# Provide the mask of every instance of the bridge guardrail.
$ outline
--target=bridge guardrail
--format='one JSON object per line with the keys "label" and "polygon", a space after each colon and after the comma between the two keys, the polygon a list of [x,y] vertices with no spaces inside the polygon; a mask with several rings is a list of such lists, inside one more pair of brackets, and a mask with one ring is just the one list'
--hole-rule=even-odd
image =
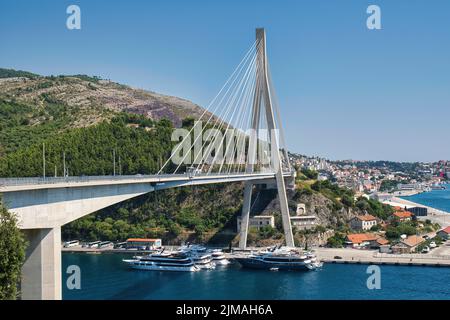
{"label": "bridge guardrail", "polygon": [[[212,173],[205,175],[192,175],[188,173],[184,173],[182,174],[170,174],[148,175],[119,175],[115,176],[111,175],[107,176],[80,176],[58,177],[35,177],[13,178],[0,178],[0,186],[40,185],[46,184],[67,183],[83,183],[88,182],[109,181],[132,180],[136,180],[156,178],[165,179],[163,178],[186,177],[192,179],[198,177],[233,176],[238,176],[247,175],[244,173]],[[252,173],[252,175],[259,175],[264,176],[268,174],[274,174],[269,172],[265,172],[261,173]],[[291,172],[285,172],[284,175],[289,175]]]}
{"label": "bridge guardrail", "polygon": [[[0,178],[0,186],[13,186],[35,184],[43,184],[66,183],[78,183],[98,181],[109,181],[113,180],[117,181],[122,180],[133,180],[163,177],[172,177],[176,175],[165,174],[163,175],[125,175],[111,176],[113,175],[105,176],[81,176],[59,177],[45,177],[47,178],[39,177],[15,178]],[[175,176],[187,176],[187,174],[179,174]]]}

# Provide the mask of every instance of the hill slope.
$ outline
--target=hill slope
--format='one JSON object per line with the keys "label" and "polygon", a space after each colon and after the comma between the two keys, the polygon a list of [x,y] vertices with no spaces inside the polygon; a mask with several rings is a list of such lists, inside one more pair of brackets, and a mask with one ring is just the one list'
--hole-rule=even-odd
{"label": "hill slope", "polygon": [[[63,76],[40,76],[26,72],[0,68],[0,99],[11,101],[43,109],[48,104],[58,103],[68,106],[69,110],[77,110],[78,115],[71,125],[81,127],[96,123],[104,119],[109,114],[116,112],[129,112],[143,115],[154,120],[165,118],[169,120],[176,126],[180,126],[182,120],[188,116],[197,118],[205,111],[201,107],[187,100],[176,97],[164,95],[131,87],[95,77],[90,77],[85,75]],[[35,123],[40,121],[32,119]]]}

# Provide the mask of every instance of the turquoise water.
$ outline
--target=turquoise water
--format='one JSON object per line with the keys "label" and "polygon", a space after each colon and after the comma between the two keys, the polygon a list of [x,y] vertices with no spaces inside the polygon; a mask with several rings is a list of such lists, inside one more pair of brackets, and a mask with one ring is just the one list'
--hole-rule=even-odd
{"label": "turquoise water", "polygon": [[[326,264],[320,271],[304,272],[276,272],[247,270],[234,265],[214,270],[190,273],[186,272],[168,272],[140,271],[128,269],[120,260],[129,256],[120,254],[108,254],[94,255],[74,253],[63,253],[63,299],[70,299],[214,299],[266,299],[270,300],[283,299],[450,299],[450,268],[401,266],[380,266],[381,274],[381,290],[369,290],[366,285],[367,277],[367,265]],[[81,270],[81,290],[70,290],[65,286],[68,275],[65,271],[69,265],[78,265]]]}
{"label": "turquoise water", "polygon": [[418,203],[423,205],[428,206],[448,212],[450,212],[450,185],[447,184],[445,190],[434,190],[430,192],[427,192],[407,197],[401,197],[407,200]]}

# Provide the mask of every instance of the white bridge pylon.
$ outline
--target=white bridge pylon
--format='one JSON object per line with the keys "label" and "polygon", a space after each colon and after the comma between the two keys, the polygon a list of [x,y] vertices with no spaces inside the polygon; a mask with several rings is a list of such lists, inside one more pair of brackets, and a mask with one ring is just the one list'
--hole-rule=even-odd
{"label": "white bridge pylon", "polygon": [[[278,112],[278,127],[275,119],[276,115],[274,105],[274,92],[272,84],[270,80],[266,49],[266,35],[264,29],[260,28],[256,30],[256,39],[258,46],[256,56],[257,69],[256,80],[258,84],[255,88],[252,111],[252,128],[257,131],[259,130],[260,119],[262,115],[265,115],[269,132],[273,133],[282,128]],[[279,200],[286,245],[295,247],[290,218],[285,182],[283,176],[283,163],[287,164],[287,169],[290,170],[289,161],[286,146],[283,150],[283,157],[280,149],[279,140],[276,134],[270,134],[268,140],[271,147],[271,160],[275,173]],[[246,182],[244,190],[244,199],[242,211],[241,230],[239,246],[241,250],[246,248],[251,205],[251,201],[253,182]],[[251,163],[247,165],[247,172],[254,172],[255,166]],[[248,154],[252,155],[251,150]]]}
{"label": "white bridge pylon", "polygon": [[[290,220],[285,182],[283,176],[291,172],[277,100],[271,78],[266,51],[266,35],[264,28],[257,28],[256,33],[256,40],[225,84],[200,117],[189,129],[175,130],[171,140],[179,142],[174,148],[170,157],[157,174],[164,172],[176,174],[184,171],[196,176],[215,174],[236,174],[271,173],[275,175],[286,242],[287,246],[294,246],[294,242]],[[255,181],[245,182],[240,239],[239,245],[241,249],[246,249],[252,192]]]}

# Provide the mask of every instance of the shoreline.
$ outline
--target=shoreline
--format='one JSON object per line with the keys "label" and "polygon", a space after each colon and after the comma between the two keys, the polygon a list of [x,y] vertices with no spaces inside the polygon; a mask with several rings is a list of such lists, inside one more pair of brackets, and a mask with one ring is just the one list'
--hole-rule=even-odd
{"label": "shoreline", "polygon": [[428,209],[428,213],[432,215],[437,215],[450,214],[450,212],[425,205],[402,198],[395,196],[393,197],[392,197],[391,201],[384,201],[388,204],[390,204],[386,202],[392,202],[409,206],[418,207],[423,207]]}
{"label": "shoreline", "polygon": [[[361,250],[349,248],[317,248],[315,251],[320,260],[325,263],[338,264],[364,264],[387,265],[410,266],[446,267],[450,267],[450,255],[422,254],[388,254],[380,253],[375,250]],[[444,243],[441,250],[450,250],[450,244],[446,244]],[[336,259],[337,255],[341,258]]]}
{"label": "shoreline", "polygon": [[[439,255],[430,253],[431,254],[382,254],[375,250],[359,250],[351,248],[324,248],[318,247],[312,249],[322,263],[329,264],[350,264],[383,265],[412,266],[443,267],[450,267],[450,255],[446,254]],[[81,248],[62,248],[62,253],[70,253],[75,254],[79,253],[84,254],[148,254],[148,251],[136,250],[117,249],[107,248],[103,249]],[[233,247],[233,253],[225,252],[227,259],[233,260],[237,257],[242,255],[243,251]],[[440,248],[439,252],[444,250],[450,252],[450,243],[444,243]],[[245,252],[257,251],[263,248],[248,248]]]}
{"label": "shoreline", "polygon": [[443,228],[450,226],[450,213],[446,211],[438,209],[408,200],[401,198],[397,197],[393,197],[389,200],[386,200],[381,203],[386,204],[392,206],[398,206],[402,207],[406,206],[413,207],[418,207],[427,208],[428,212],[427,216],[418,216],[417,218],[422,221],[428,219],[432,221],[433,223],[437,223]]}

